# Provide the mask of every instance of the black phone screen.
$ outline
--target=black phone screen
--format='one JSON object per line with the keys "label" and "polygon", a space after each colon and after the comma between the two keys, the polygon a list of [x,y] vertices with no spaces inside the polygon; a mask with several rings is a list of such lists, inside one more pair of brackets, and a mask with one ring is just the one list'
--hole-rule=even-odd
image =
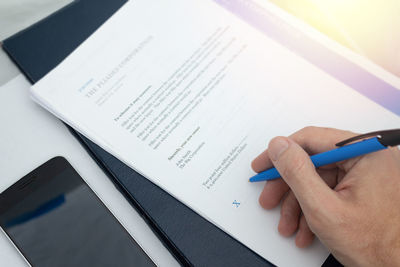
{"label": "black phone screen", "polygon": [[0,195],[0,223],[2,228],[31,265],[38,266],[156,266],[117,220],[65,159],[58,157],[51,160],[23,178]]}

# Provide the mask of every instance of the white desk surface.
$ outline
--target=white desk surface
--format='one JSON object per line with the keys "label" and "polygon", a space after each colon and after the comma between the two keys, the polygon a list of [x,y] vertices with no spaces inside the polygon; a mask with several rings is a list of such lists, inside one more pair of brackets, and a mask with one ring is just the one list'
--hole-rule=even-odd
{"label": "white desk surface", "polygon": [[[178,266],[177,262],[157,238],[145,222],[129,203],[123,197],[108,178],[89,155],[61,122],[38,106],[29,98],[28,83],[4,52],[0,48],[0,149],[1,153],[0,160],[0,192],[37,167],[51,158],[60,155],[65,157],[81,175],[136,240],[159,266]],[[71,0],[1,0],[0,5],[0,41],[32,24],[65,5],[71,2]],[[26,266],[26,263],[4,234],[0,233],[0,266]]]}

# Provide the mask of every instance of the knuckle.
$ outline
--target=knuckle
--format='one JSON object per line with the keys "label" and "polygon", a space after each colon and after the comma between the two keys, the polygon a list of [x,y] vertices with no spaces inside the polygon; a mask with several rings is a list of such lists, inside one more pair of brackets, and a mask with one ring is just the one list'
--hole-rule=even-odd
{"label": "knuckle", "polygon": [[295,157],[297,158],[294,158],[292,163],[293,165],[291,169],[293,175],[304,173],[304,171],[306,167],[306,160],[304,158],[300,157]]}
{"label": "knuckle", "polygon": [[315,134],[318,129],[318,127],[312,126],[306,126],[295,133],[291,136],[293,140],[299,144],[305,144],[310,137],[311,136],[315,135]]}
{"label": "knuckle", "polygon": [[319,206],[315,205],[308,207],[308,214],[307,212],[309,223],[312,225],[321,225],[322,222],[321,209]]}
{"label": "knuckle", "polygon": [[284,176],[289,178],[298,176],[300,173],[300,175],[305,172],[304,171],[306,167],[306,162],[304,158],[298,157],[294,157],[293,159],[289,159],[290,161],[290,163],[285,168],[283,171],[283,174]]}
{"label": "knuckle", "polygon": [[314,126],[307,126],[305,127],[300,131],[304,132],[305,135],[311,134],[311,133],[315,132],[318,127]]}
{"label": "knuckle", "polygon": [[343,210],[336,207],[328,205],[328,204],[323,206],[319,205],[315,205],[310,207],[309,218],[310,223],[314,226],[321,227],[325,229],[328,228],[332,231],[340,231],[341,229],[345,229],[349,228],[349,224],[351,215]]}
{"label": "knuckle", "polygon": [[314,130],[318,128],[318,127],[311,125],[309,126],[304,127],[305,131],[316,131]]}

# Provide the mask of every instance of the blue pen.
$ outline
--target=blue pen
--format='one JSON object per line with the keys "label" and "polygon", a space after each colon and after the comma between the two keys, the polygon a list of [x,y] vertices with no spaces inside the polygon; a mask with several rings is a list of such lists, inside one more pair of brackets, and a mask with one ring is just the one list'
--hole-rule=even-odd
{"label": "blue pen", "polygon": [[[388,148],[390,146],[395,146],[400,145],[400,129],[392,129],[394,130],[379,131],[356,136],[336,144],[338,148],[318,154],[314,155],[310,157],[315,167],[319,167],[338,162],[384,149]],[[250,182],[255,182],[273,180],[281,177],[279,173],[275,168],[271,168],[256,175],[250,178]],[[366,140],[359,141],[359,140],[364,139]]]}

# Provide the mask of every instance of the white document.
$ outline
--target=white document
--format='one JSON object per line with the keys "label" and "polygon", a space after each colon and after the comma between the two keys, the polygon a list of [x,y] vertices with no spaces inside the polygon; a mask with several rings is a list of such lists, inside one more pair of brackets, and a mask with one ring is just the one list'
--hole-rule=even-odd
{"label": "white document", "polygon": [[292,238],[283,238],[278,233],[279,209],[265,211],[258,205],[258,198],[264,183],[251,184],[247,180],[254,174],[250,167],[251,161],[266,148],[269,140],[276,135],[287,135],[307,125],[315,125],[342,128],[360,132],[398,127],[400,120],[398,116],[373,102],[256,30],[213,2],[202,0],[179,0],[161,1],[131,0],[62,63],[32,88],[33,98],[47,109],[124,162],[263,257],[279,266],[320,266],[329,252],[317,241],[308,249],[297,249]]}

